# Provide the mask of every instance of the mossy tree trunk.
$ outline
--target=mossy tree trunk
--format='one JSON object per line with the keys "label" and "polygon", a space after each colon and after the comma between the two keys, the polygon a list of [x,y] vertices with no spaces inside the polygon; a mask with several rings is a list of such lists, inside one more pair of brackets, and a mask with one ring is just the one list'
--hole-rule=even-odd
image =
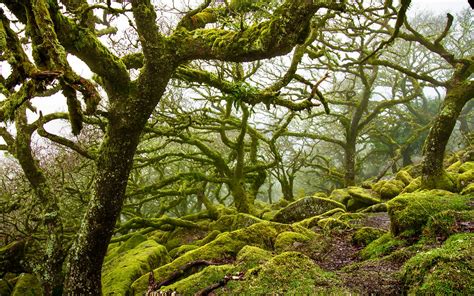
{"label": "mossy tree trunk", "polygon": [[465,80],[470,75],[466,75],[465,71],[460,72],[458,71],[453,79],[448,84],[446,96],[443,102],[439,113],[434,120],[433,124],[425,141],[423,149],[422,172],[422,187],[427,188],[436,188],[450,190],[455,190],[455,185],[454,181],[450,179],[443,167],[443,163],[446,146],[453,131],[457,120],[465,104],[474,97],[474,82]]}
{"label": "mossy tree trunk", "polygon": [[350,123],[349,121],[345,123],[345,127],[346,131],[345,135],[344,154],[344,170],[345,168],[344,180],[345,186],[353,186],[355,183],[356,172],[357,140],[362,129],[366,126],[368,122],[367,118],[364,118],[364,113],[367,112],[370,99],[372,95],[372,90],[374,82],[377,76],[376,68],[368,75],[368,70],[361,66],[359,66],[357,73],[363,85],[360,101],[357,103],[356,107],[352,112]]}

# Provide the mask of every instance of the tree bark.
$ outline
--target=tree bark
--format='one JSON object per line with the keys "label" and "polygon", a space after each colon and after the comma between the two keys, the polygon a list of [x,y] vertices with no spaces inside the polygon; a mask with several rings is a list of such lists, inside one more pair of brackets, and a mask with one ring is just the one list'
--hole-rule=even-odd
{"label": "tree bark", "polygon": [[425,141],[423,149],[422,172],[422,188],[434,188],[450,190],[455,190],[455,184],[448,176],[443,167],[443,163],[446,146],[448,142],[457,120],[463,108],[468,101],[474,97],[474,82],[452,81],[447,89],[446,97],[439,113],[434,120],[433,124]]}

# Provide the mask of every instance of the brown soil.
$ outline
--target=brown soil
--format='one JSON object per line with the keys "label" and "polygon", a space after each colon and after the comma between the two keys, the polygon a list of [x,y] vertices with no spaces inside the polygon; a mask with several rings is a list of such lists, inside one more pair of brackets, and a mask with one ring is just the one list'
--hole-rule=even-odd
{"label": "brown soil", "polygon": [[[356,246],[351,242],[352,234],[356,231],[352,229],[343,231],[334,231],[326,236],[323,249],[311,255],[314,261],[325,270],[332,271],[336,273],[343,282],[344,286],[349,288],[353,291],[365,295],[401,295],[401,284],[398,279],[397,274],[403,263],[399,261],[385,259],[361,261],[358,254],[362,247]],[[389,230],[390,226],[390,220],[387,213],[370,213],[366,218],[353,221],[351,224],[361,227],[371,227]]]}

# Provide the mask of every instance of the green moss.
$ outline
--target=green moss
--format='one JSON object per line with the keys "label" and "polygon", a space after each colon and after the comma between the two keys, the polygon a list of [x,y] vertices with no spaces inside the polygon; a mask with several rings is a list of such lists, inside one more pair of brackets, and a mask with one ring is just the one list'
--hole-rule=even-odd
{"label": "green moss", "polygon": [[474,182],[474,169],[470,169],[472,170],[468,170],[458,175],[457,182],[458,189],[461,191],[462,189],[466,187],[470,184]]}
{"label": "green moss", "polygon": [[228,265],[210,266],[206,267],[202,270],[170,285],[162,287],[160,290],[165,291],[171,290],[176,291],[182,295],[193,295],[202,289],[205,288],[222,280],[226,274],[232,273],[236,268],[232,265],[226,264]]}
{"label": "green moss", "polygon": [[257,266],[266,262],[272,258],[272,253],[268,251],[258,247],[247,245],[242,248],[237,255],[236,260],[239,266],[246,267],[243,269],[248,269],[253,268]]}
{"label": "green moss", "polygon": [[337,216],[346,212],[341,208],[336,208],[331,210],[330,210],[320,215],[308,218],[298,222],[294,223],[294,225],[299,225],[306,228],[311,228],[317,226],[319,221],[322,219],[334,216]]}
{"label": "green moss", "polygon": [[193,242],[193,245],[200,246],[202,246],[214,240],[221,232],[217,230],[212,230],[207,236],[200,240],[197,240]]}
{"label": "green moss", "polygon": [[368,207],[362,210],[361,212],[364,213],[370,213],[383,212],[387,212],[387,207],[386,203],[379,203],[381,204],[376,204]]}
{"label": "green moss", "polygon": [[139,277],[146,274],[152,269],[167,263],[171,260],[164,246],[160,245],[153,240],[149,240],[139,244],[139,245],[134,248],[116,256],[104,264],[102,272],[102,277],[103,295],[110,295],[114,294],[125,295],[129,293],[131,284]]}
{"label": "green moss", "polygon": [[337,218],[332,218],[331,216],[330,218],[320,219],[322,220],[318,221],[318,226],[324,231],[329,231],[337,229],[350,229],[351,227],[348,223]]}
{"label": "green moss", "polygon": [[381,180],[371,186],[371,189],[374,190],[374,191],[379,193],[384,184],[387,183],[387,180]]}
{"label": "green moss", "polygon": [[137,235],[134,235],[124,243],[118,247],[117,251],[118,253],[122,253],[132,249],[139,245],[141,243],[147,240],[148,239],[144,236],[140,234],[135,234]]}
{"label": "green moss", "polygon": [[13,289],[11,296],[32,296],[43,295],[43,293],[41,285],[39,280],[35,275],[24,273],[22,273],[17,279],[16,283]]}
{"label": "green moss", "polygon": [[348,189],[334,189],[328,198],[336,201],[342,204],[347,205],[347,203],[351,196],[348,192]]}
{"label": "green moss", "polygon": [[455,174],[442,171],[440,174],[432,176],[427,176],[423,178],[421,184],[421,188],[426,189],[440,189],[448,191],[456,191],[456,180],[457,178]]}
{"label": "green moss", "polygon": [[381,257],[389,254],[398,248],[406,245],[406,241],[399,239],[395,237],[390,233],[386,233],[370,243],[364,249],[360,251],[361,258],[365,259],[369,259]]}
{"label": "green moss", "polygon": [[385,183],[384,184],[380,189],[379,193],[380,193],[382,199],[391,199],[395,197],[401,193],[405,186],[405,183],[399,180],[392,180]]}
{"label": "green moss", "polygon": [[289,205],[290,202],[289,201],[282,198],[278,201],[278,202],[271,205],[271,209],[276,210],[278,210],[285,207]]}
{"label": "green moss", "polygon": [[208,234],[208,230],[203,229],[189,228],[178,227],[167,235],[167,239],[164,245],[167,249],[167,250],[171,250],[185,244],[193,244],[194,241],[202,239]]}
{"label": "green moss", "polygon": [[274,221],[286,223],[294,222],[303,220],[306,218],[319,215],[324,213],[335,208],[339,208],[344,209],[345,207],[340,203],[330,199],[318,197],[305,197],[290,204],[286,207],[278,212],[275,216],[273,220]]}
{"label": "green moss", "polygon": [[177,258],[177,257],[181,256],[186,253],[199,247],[196,245],[183,245],[181,246],[171,250],[169,253],[170,257],[173,259]]}
{"label": "green moss", "polygon": [[264,264],[248,272],[244,281],[233,281],[229,282],[226,288],[227,293],[234,295],[318,295],[342,293],[347,291],[339,287],[340,283],[336,278],[334,274],[323,271],[320,267],[313,263],[312,259],[298,252],[286,252],[276,256]]}
{"label": "green moss", "polygon": [[[215,240],[203,246],[188,252],[182,256],[177,258],[173,262],[154,270],[155,278],[159,281],[166,278],[180,267],[192,261],[199,260],[208,260],[218,262],[232,258],[234,258],[237,254],[244,246],[249,245],[256,246],[265,249],[273,249],[274,242],[279,233],[286,231],[292,231],[299,232],[306,235],[311,235],[311,231],[300,226],[283,224],[266,221],[264,221],[239,230],[223,233],[217,236]],[[132,287],[135,295],[144,293],[147,287],[148,275],[144,275],[133,283]]]}
{"label": "green moss", "polygon": [[300,233],[288,231],[287,232],[283,232],[278,235],[275,242],[275,250],[278,252],[289,251],[296,250],[309,241],[311,241],[309,237]]}
{"label": "green moss", "polygon": [[447,168],[446,171],[456,173],[460,172],[459,171],[459,169],[462,164],[461,161],[456,161]]}
{"label": "green moss", "polygon": [[316,192],[318,193],[314,193],[313,196],[316,197],[328,198],[327,194],[323,192]]}
{"label": "green moss", "polygon": [[249,214],[241,213],[232,215],[223,215],[216,221],[211,223],[210,226],[211,229],[222,231],[232,231],[250,226],[251,225],[263,221],[256,217]]}
{"label": "green moss", "polygon": [[262,218],[264,220],[271,221],[278,212],[278,210],[274,210],[270,211],[263,213]]}
{"label": "green moss", "polygon": [[429,218],[444,210],[465,210],[469,209],[468,203],[470,199],[469,197],[455,194],[446,191],[438,190],[432,190],[413,193],[409,193],[401,195],[387,203],[389,216],[391,221],[391,230],[394,235],[408,236],[419,235],[424,225],[428,222]]}
{"label": "green moss", "polygon": [[410,184],[406,186],[402,192],[403,193],[410,193],[415,191],[421,188],[421,177],[418,177],[414,179],[410,182]]}
{"label": "green moss", "polygon": [[432,240],[444,240],[450,236],[456,233],[463,232],[468,232],[470,223],[473,223],[474,219],[474,210],[466,211],[461,211],[447,210],[434,215],[430,218],[426,226],[423,230],[423,236]]}
{"label": "green moss", "polygon": [[460,165],[458,172],[462,174],[468,171],[474,170],[474,161],[468,161]]}
{"label": "green moss", "polygon": [[470,195],[474,194],[474,183],[472,183],[470,184],[464,188],[461,192],[462,195]]}
{"label": "green moss", "polygon": [[348,193],[350,194],[352,199],[356,200],[358,202],[363,203],[368,205],[372,205],[378,203],[380,203],[380,200],[372,190],[370,190],[358,187],[349,187]]}
{"label": "green moss", "polygon": [[408,171],[404,170],[399,170],[401,171],[397,172],[395,179],[403,182],[405,186],[408,186],[413,180],[413,178]]}
{"label": "green moss", "polygon": [[468,234],[457,234],[452,236],[444,243],[442,247],[418,254],[407,261],[403,267],[402,272],[402,281],[408,294],[419,295],[474,295],[474,256],[472,252],[474,249],[474,234],[470,233]]}
{"label": "green moss", "polygon": [[373,241],[377,239],[387,232],[385,231],[377,228],[369,227],[363,227],[359,229],[352,235],[352,243],[358,246],[366,246]]}

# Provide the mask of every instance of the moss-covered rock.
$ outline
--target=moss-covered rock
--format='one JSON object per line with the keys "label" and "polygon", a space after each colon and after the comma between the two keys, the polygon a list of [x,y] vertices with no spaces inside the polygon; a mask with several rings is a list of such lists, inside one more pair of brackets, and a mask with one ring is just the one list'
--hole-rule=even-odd
{"label": "moss-covered rock", "polygon": [[297,232],[287,231],[288,232],[283,232],[278,235],[275,242],[275,249],[277,252],[292,251],[297,250],[306,243],[310,241],[309,237],[303,234]]}
{"label": "moss-covered rock", "polygon": [[374,191],[379,193],[382,187],[386,182],[387,184],[387,180],[380,180],[374,184],[373,183],[370,189],[372,189]]}
{"label": "moss-covered rock", "polygon": [[299,225],[306,228],[311,228],[317,226],[319,221],[326,218],[331,217],[336,217],[341,214],[345,213],[345,210],[341,208],[336,208],[323,213],[323,214],[308,218],[298,222],[294,223],[295,225]]}
{"label": "moss-covered rock", "polygon": [[474,170],[474,161],[469,161],[462,163],[459,167],[458,173],[459,172],[461,174],[471,170]]}
{"label": "moss-covered rock", "polygon": [[379,238],[374,240],[363,249],[359,252],[362,259],[369,259],[381,257],[389,254],[399,248],[408,244],[406,241],[395,237],[390,233],[386,233],[379,237]]}
{"label": "moss-covered rock", "polygon": [[264,213],[263,214],[261,218],[264,220],[271,221],[278,212],[278,210],[271,210],[273,211],[269,211]]}
{"label": "moss-covered rock", "polygon": [[409,183],[410,184],[406,186],[402,192],[403,193],[409,193],[414,192],[420,189],[421,188],[421,184],[422,178],[420,177],[418,177],[414,179]]}
{"label": "moss-covered rock", "polygon": [[203,239],[197,240],[193,242],[193,245],[200,246],[202,246],[214,240],[221,232],[218,230],[214,230],[209,233]]}
{"label": "moss-covered rock", "polygon": [[457,161],[455,162],[450,165],[449,166],[446,170],[447,172],[458,173],[459,171],[460,166],[462,165],[461,161]]}
{"label": "moss-covered rock", "polygon": [[462,211],[446,210],[448,211],[443,211],[430,217],[428,222],[423,231],[423,236],[432,240],[439,240],[443,241],[453,234],[463,232],[471,232],[474,227],[474,210],[466,211]]}
{"label": "moss-covered rock", "polygon": [[169,256],[173,259],[177,258],[177,257],[181,256],[186,253],[199,247],[200,246],[194,245],[184,245],[179,247],[178,247],[170,251],[169,252]]}
{"label": "moss-covered rock", "polygon": [[382,199],[386,199],[385,200],[394,198],[402,192],[405,186],[405,183],[399,180],[392,180],[385,182],[381,187],[379,192]]}
{"label": "moss-covered rock", "polygon": [[461,191],[470,184],[474,182],[474,169],[470,170],[468,170],[458,175],[457,180],[457,185],[459,190]]}
{"label": "moss-covered rock", "polygon": [[34,274],[21,273],[17,279],[11,295],[14,296],[32,296],[43,295],[43,290],[41,286],[41,284],[39,280]]}
{"label": "moss-covered rock", "polygon": [[252,215],[243,213],[239,213],[232,215],[224,215],[220,217],[217,221],[211,223],[210,226],[211,229],[222,231],[222,232],[227,231],[232,231],[250,226],[250,225],[261,222],[262,220]]}
{"label": "moss-covered rock", "polygon": [[346,222],[341,220],[341,219],[329,217],[330,218],[325,218],[318,221],[318,225],[323,231],[327,232],[333,230],[339,229],[340,230],[350,229],[352,227]]}
{"label": "moss-covered rock", "polygon": [[348,189],[346,188],[344,189],[337,189],[333,190],[329,197],[329,199],[334,200],[342,204],[346,205],[351,196],[348,192]]}
{"label": "moss-covered rock", "polygon": [[326,193],[322,192],[317,192],[312,195],[315,197],[329,198],[328,197],[328,195]]}
{"label": "moss-covered rock", "polygon": [[319,215],[324,213],[335,208],[339,208],[344,209],[345,207],[340,203],[330,199],[317,197],[305,197],[292,203],[283,209],[280,210],[274,217],[273,221],[285,223],[289,223],[303,220],[306,218]]}
{"label": "moss-covered rock", "polygon": [[161,241],[164,241],[163,244],[167,249],[167,250],[171,250],[180,246],[187,244],[193,244],[197,240],[203,239],[205,237],[209,234],[209,230],[202,228],[199,229],[195,228],[191,228],[179,227],[174,230],[166,234]]}
{"label": "moss-covered rock", "polygon": [[278,200],[278,202],[271,204],[270,208],[273,210],[279,210],[289,205],[290,203],[289,201],[282,198]]}
{"label": "moss-covered rock", "polygon": [[165,247],[157,243],[153,240],[147,240],[132,249],[116,255],[104,264],[102,272],[102,277],[103,295],[129,295],[130,287],[133,282],[138,278],[153,269],[169,262],[170,258]]}
{"label": "moss-covered rock", "polygon": [[226,289],[227,293],[234,295],[312,295],[345,294],[347,291],[340,287],[340,283],[336,278],[334,274],[324,271],[308,257],[298,252],[285,252],[276,256],[261,266],[251,270],[246,275],[246,280],[242,281],[230,281]]}
{"label": "moss-covered rock", "polygon": [[444,243],[442,247],[418,254],[407,261],[403,267],[402,272],[402,279],[406,291],[411,295],[474,295],[474,252],[474,234],[457,234],[452,236]]}
{"label": "moss-covered rock", "polygon": [[162,287],[160,290],[163,291],[168,291],[170,290],[175,291],[181,295],[193,295],[205,288],[220,281],[224,278],[226,274],[232,273],[235,269],[234,265],[227,264],[215,266],[211,265],[206,267],[202,270],[196,273],[182,279],[170,285]]}
{"label": "moss-covered rock", "polygon": [[[265,221],[235,231],[223,233],[217,236],[215,240],[203,246],[188,252],[182,256],[177,258],[172,262],[154,270],[155,278],[160,281],[166,278],[180,267],[190,262],[197,260],[207,260],[217,262],[225,261],[230,258],[234,258],[237,254],[244,246],[249,245],[256,246],[265,249],[273,249],[275,240],[279,233],[287,231],[292,231],[301,233],[309,236],[313,235],[311,231],[300,226],[283,224]],[[132,286],[134,295],[141,295],[146,291],[148,280],[148,275],[144,275],[135,281]]]}
{"label": "moss-covered rock", "polygon": [[447,191],[439,190],[432,190],[403,194],[392,200],[387,203],[389,216],[391,221],[391,230],[393,234],[397,236],[401,235],[406,237],[419,235],[423,227],[428,222],[429,218],[436,214],[445,210],[467,210],[471,207],[468,205],[470,198],[467,196],[458,195]]}
{"label": "moss-covered rock", "polygon": [[362,227],[352,234],[352,243],[358,246],[366,246],[386,233],[387,232],[381,229],[370,227]]}
{"label": "moss-covered rock", "polygon": [[461,191],[462,196],[463,195],[474,195],[474,183],[472,183],[468,185]]}
{"label": "moss-covered rock", "polygon": [[147,240],[147,238],[143,235],[139,234],[135,234],[124,243],[118,246],[117,250],[117,253],[122,253],[132,249],[139,245],[141,243]]}
{"label": "moss-covered rock", "polygon": [[371,190],[358,187],[349,187],[348,193],[350,194],[351,198],[347,202],[346,206],[348,211],[355,211],[382,202],[378,197],[375,192]]}
{"label": "moss-covered rock", "polygon": [[258,247],[247,245],[242,248],[239,252],[236,257],[236,261],[239,266],[245,266],[245,269],[253,268],[266,262],[272,258],[273,256],[271,252]]}
{"label": "moss-covered rock", "polygon": [[403,182],[404,184],[404,186],[408,186],[413,180],[413,178],[408,171],[404,170],[401,170],[396,174],[395,179]]}

